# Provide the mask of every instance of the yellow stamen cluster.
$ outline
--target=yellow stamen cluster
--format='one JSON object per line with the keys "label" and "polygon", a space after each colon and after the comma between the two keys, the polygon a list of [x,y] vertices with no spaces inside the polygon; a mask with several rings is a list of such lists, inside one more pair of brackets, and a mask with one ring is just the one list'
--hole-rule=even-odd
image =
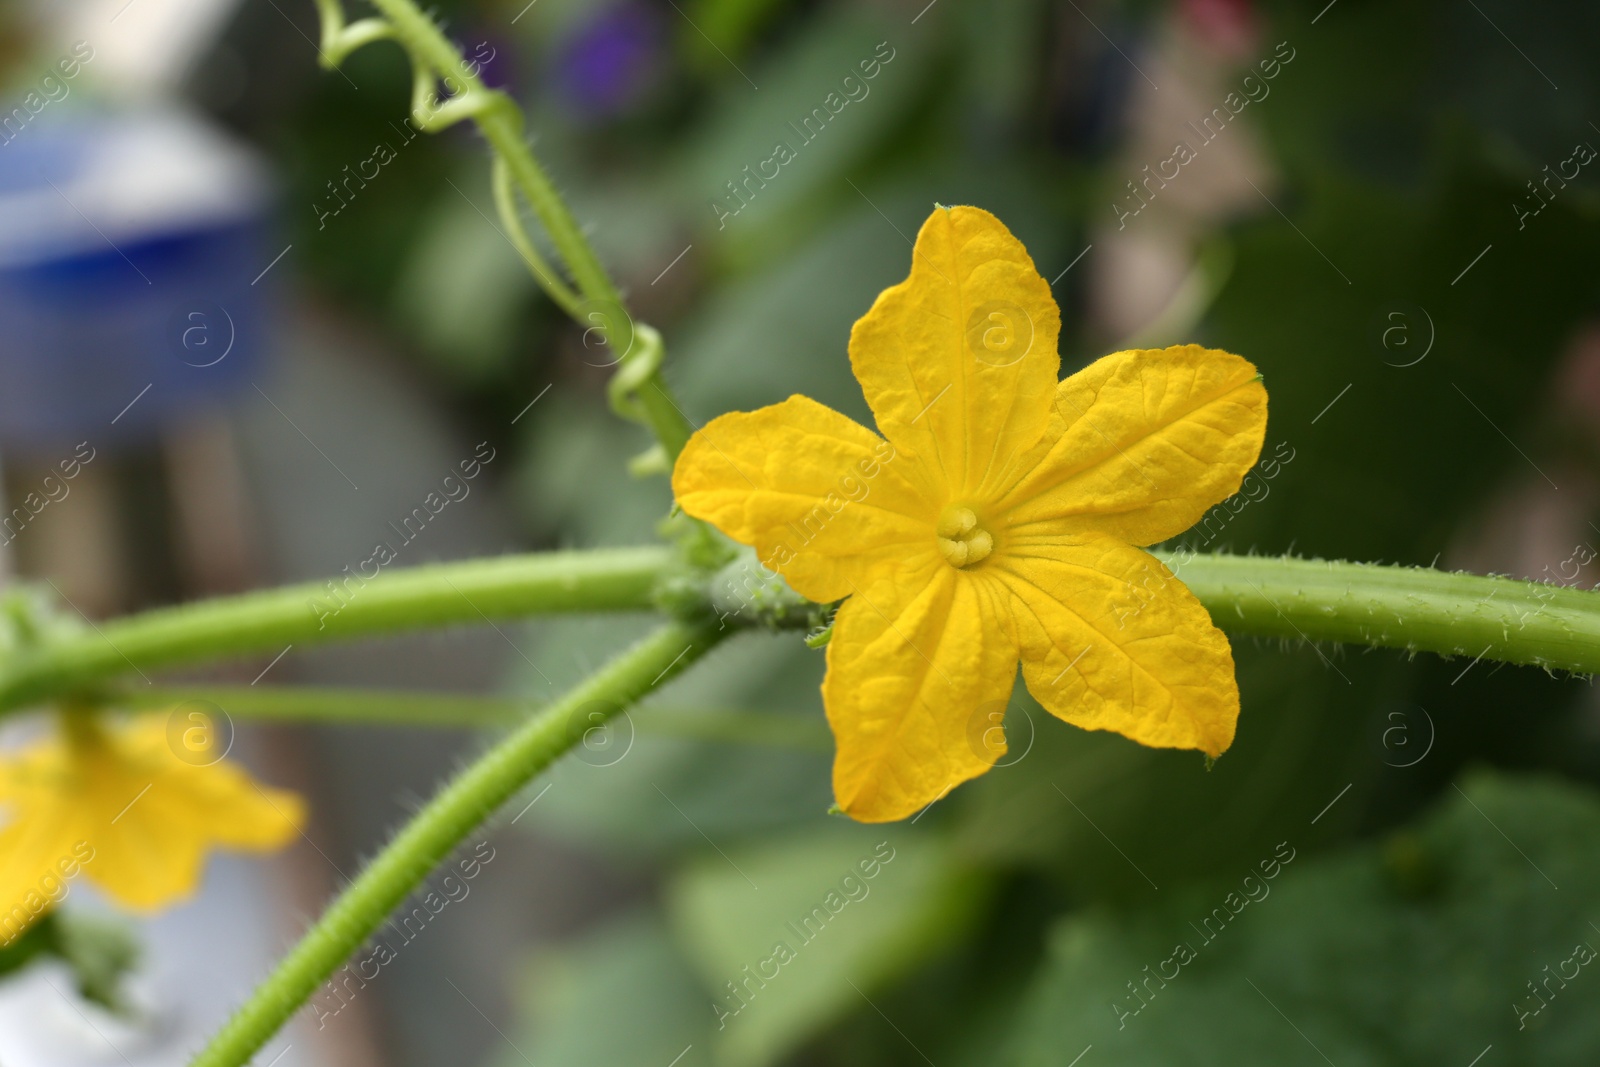
{"label": "yellow stamen cluster", "polygon": [[942,512],[936,527],[939,548],[945,560],[956,568],[965,568],[979,563],[990,555],[994,547],[993,535],[981,526],[975,512],[970,508],[962,506],[949,506]]}

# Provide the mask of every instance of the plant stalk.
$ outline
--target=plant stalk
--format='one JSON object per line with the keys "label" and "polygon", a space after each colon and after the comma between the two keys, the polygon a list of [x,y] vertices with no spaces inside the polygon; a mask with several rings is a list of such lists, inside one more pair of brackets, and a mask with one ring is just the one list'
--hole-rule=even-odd
{"label": "plant stalk", "polygon": [[[113,676],[245,655],[276,654],[288,646],[554,612],[649,610],[654,606],[654,589],[672,561],[666,548],[639,548],[524,556],[430,566],[384,574],[345,599],[342,609],[326,583],[300,585],[132,615],[69,638],[49,640],[0,666],[0,712],[93,688]],[[1600,674],[1600,594],[1548,584],[1413,568],[1299,559],[1158,552],[1228,632],[1430,652]],[[1137,610],[1142,587],[1130,586],[1128,610]],[[799,615],[770,624],[801,627]],[[732,626],[752,623],[733,615]]]}
{"label": "plant stalk", "polygon": [[301,647],[371,635],[466,624],[539,614],[651,610],[656,585],[673,558],[665,546],[509,556],[380,572],[371,580],[349,573],[323,583],[306,583],[135,614],[24,650],[0,667],[0,713],[85,688],[115,675],[257,654],[277,655],[291,645]]}
{"label": "plant stalk", "polygon": [[486,753],[444,789],[406,825],[337,899],[192,1062],[190,1067],[242,1067],[373,933],[439,863],[490,815],[550,764],[582,742],[596,726],[687,668],[732,630],[719,628],[714,619],[708,623],[671,622],[625,652]]}
{"label": "plant stalk", "polygon": [[1587,673],[1600,672],[1600,593],[1515,579],[1384,565],[1277,557],[1158,553],[1208,609],[1219,627],[1232,632],[1428,652]]}

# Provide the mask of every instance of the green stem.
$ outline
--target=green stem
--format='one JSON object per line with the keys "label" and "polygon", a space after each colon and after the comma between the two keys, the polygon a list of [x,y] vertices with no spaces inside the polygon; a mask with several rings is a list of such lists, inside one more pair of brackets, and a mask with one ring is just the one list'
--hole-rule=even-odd
{"label": "green stem", "polygon": [[1160,554],[1208,609],[1219,626],[1227,631],[1440,653],[1586,673],[1600,672],[1600,593],[1514,579],[1391,566],[1272,557]]}
{"label": "green stem", "polygon": [[[346,578],[343,608],[325,583],[296,586],[136,614],[69,637],[48,640],[0,665],[0,712],[93,687],[114,675],[250,654],[275,654],[286,648],[362,636],[552,612],[646,610],[654,607],[657,585],[672,564],[669,549],[639,548],[510,557],[418,568],[386,574],[360,588]],[[1590,673],[1600,672],[1600,594],[1519,580],[1407,568],[1284,558],[1161,553],[1222,627],[1230,632],[1435,652]],[[809,625],[802,612],[754,618],[744,611],[729,615],[730,626],[763,624],[788,628]],[[396,718],[436,716],[415,709],[384,717],[376,699],[351,715]],[[1138,610],[1137,586],[1128,606]]]}
{"label": "green stem", "polygon": [[648,610],[654,607],[654,590],[673,557],[664,546],[502,557],[381,572],[370,581],[349,573],[335,582],[309,583],[140,613],[25,650],[0,666],[0,712],[83,688],[121,673],[256,654],[277,654],[290,645],[300,647],[356,637],[548,613]]}
{"label": "green stem", "polygon": [[656,631],[498,744],[441,791],[352,882],[192,1063],[190,1067],[241,1067],[262,1047],[350,955],[357,950],[440,862],[501,805],[586,735],[603,718],[617,713],[697,660],[728,632],[709,624],[671,623]]}
{"label": "green stem", "polygon": [[[479,127],[495,152],[506,163],[513,181],[530,205],[566,264],[580,292],[588,301],[620,304],[619,293],[548,176],[531,151],[525,138],[522,113],[510,99],[502,95],[500,105],[487,111],[478,118]],[[381,8],[410,9],[409,0],[374,0]]]}
{"label": "green stem", "polygon": [[181,685],[177,686],[135,686],[105,694],[103,704],[130,709],[167,709],[190,703],[216,706],[231,719],[269,722],[351,724],[384,727],[502,728],[522,721],[545,702],[471,694],[359,689],[338,687]]}
{"label": "green stem", "polygon": [[554,301],[575,321],[581,321],[584,311],[583,300],[564,283],[520,224],[520,214],[512,172],[503,158],[497,156],[493,161],[491,179],[497,211],[503,220],[509,220],[515,223],[508,226],[508,237],[531,271]]}
{"label": "green stem", "polygon": [[[134,710],[169,709],[186,704],[208,705],[220,709],[232,720],[265,722],[437,728],[499,729],[516,725],[544,706],[540,702],[490,695],[345,688],[341,687],[180,685],[151,687],[139,686],[108,692],[97,704]],[[640,735],[728,744],[830,752],[833,746],[826,724],[816,716],[747,710],[653,705],[632,713],[633,725]]]}

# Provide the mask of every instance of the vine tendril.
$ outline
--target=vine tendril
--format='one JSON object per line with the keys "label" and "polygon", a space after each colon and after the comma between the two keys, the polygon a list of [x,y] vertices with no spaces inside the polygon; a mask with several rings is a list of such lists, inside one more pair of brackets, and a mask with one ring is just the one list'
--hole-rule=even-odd
{"label": "vine tendril", "polygon": [[[663,347],[658,331],[634,320],[573,216],[532,152],[524,135],[524,115],[511,96],[488,87],[436,25],[410,0],[370,0],[381,14],[347,23],[341,0],[315,0],[321,21],[322,65],[332,70],[357,49],[376,41],[393,40],[405,51],[412,66],[411,121],[420,131],[438,132],[470,118],[487,140],[492,156],[491,180],[496,210],[506,236],[549,298],[585,329],[585,341],[596,331],[615,354],[617,370],[607,396],[617,415],[650,428],[669,460],[674,460],[691,433],[691,425],[660,377]],[[524,227],[519,196],[537,217],[557,255],[557,264],[547,259]]]}

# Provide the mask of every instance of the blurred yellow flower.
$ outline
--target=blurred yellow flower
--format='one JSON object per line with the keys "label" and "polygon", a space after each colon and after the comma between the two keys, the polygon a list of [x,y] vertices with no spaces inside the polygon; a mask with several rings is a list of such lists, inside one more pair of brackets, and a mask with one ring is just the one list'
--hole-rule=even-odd
{"label": "blurred yellow flower", "polygon": [[1052,714],[1087,729],[1113,730],[1146,745],[1221,753],[1232,741],[1240,706],[1230,646],[1193,594],[1142,547],[1176,536],[1237,490],[1261,450],[1268,405],[1255,366],[1238,356],[1194,346],[1115,353],[1058,382],[1059,310],[1024,247],[993,215],[974,207],[936,208],[918,234],[909,278],[883,292],[850,334],[849,357],[883,437],[801,395],[755,412],[724,414],[693,436],[676,464],[672,483],[681,508],[750,546],[801,595],[821,603],[848,597],[836,616],[822,695],[838,748],[832,781],[839,807],[863,822],[905,818],[993,765],[1006,748],[995,723],[1013,689],[1019,658],[1027,689]]}
{"label": "blurred yellow flower", "polygon": [[117,902],[139,912],[157,909],[189,897],[198,886],[206,853],[215,846],[263,852],[280,848],[294,838],[304,818],[304,803],[293,793],[262,788],[247,772],[219,757],[196,761],[191,748],[181,760],[170,742],[166,716],[147,716],[121,727],[105,727],[85,712],[63,714],[63,736],[50,738],[0,760],[0,898],[0,944],[8,943],[69,893],[71,880],[81,873]]}

